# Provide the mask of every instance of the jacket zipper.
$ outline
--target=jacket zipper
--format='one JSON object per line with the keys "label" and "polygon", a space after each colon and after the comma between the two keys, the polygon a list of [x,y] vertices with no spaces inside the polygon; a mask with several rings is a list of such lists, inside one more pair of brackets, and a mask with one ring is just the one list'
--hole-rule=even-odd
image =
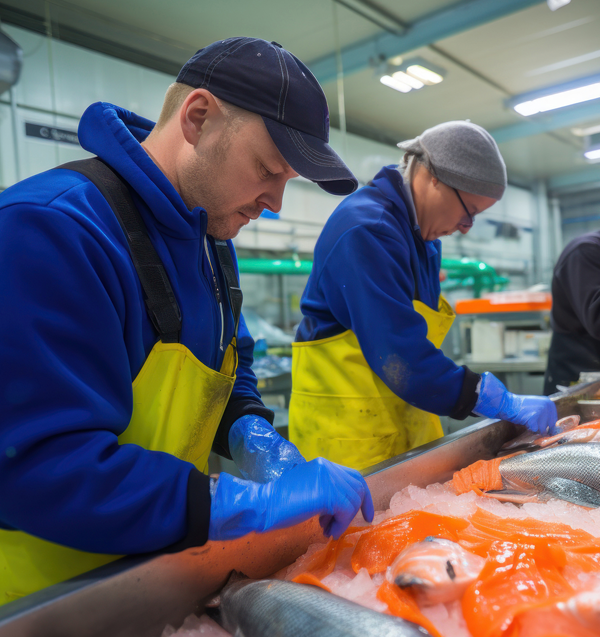
{"label": "jacket zipper", "polygon": [[208,260],[212,275],[214,290],[217,301],[219,305],[221,321],[220,338],[220,350],[223,351],[224,331],[224,314],[222,300],[218,285],[217,279],[215,273],[211,260],[208,248],[206,234],[204,237],[204,246],[206,255]]}

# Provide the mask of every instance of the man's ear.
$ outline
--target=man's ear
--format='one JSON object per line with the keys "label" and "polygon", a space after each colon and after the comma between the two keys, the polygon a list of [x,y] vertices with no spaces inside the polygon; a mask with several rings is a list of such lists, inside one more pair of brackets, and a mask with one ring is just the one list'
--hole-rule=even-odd
{"label": "man's ear", "polygon": [[207,121],[210,119],[216,120],[224,116],[213,95],[205,89],[196,89],[190,93],[182,105],[179,113],[181,129],[184,137],[187,142],[196,147],[199,139],[206,128]]}

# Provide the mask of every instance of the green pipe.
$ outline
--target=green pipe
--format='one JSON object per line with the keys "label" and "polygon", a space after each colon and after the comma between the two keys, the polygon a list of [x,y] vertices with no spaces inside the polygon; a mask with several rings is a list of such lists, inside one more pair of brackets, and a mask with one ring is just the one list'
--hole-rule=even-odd
{"label": "green pipe", "polygon": [[[464,288],[473,288],[475,298],[479,298],[483,290],[487,289],[492,291],[509,283],[507,278],[498,276],[494,268],[484,262],[464,257],[460,259],[445,258],[441,259],[441,266],[446,272],[449,280],[442,283],[442,289],[446,291]],[[238,262],[240,273],[255,274],[308,275],[311,271],[313,262],[308,260],[303,261],[290,259],[277,260],[253,258],[240,258]]]}
{"label": "green pipe", "polygon": [[247,258],[242,258],[237,261],[241,273],[256,274],[284,274],[291,275],[300,274],[305,275],[310,274],[312,267],[312,261],[291,260],[278,260]]}
{"label": "green pipe", "polygon": [[441,263],[442,269],[468,274],[476,275],[484,273],[489,274],[497,276],[494,268],[484,262],[469,258],[464,258],[460,259],[442,258]]}
{"label": "green pipe", "polygon": [[[312,268],[312,261],[289,260],[278,260],[247,258],[242,258],[238,260],[240,272],[247,273],[274,274],[309,274]],[[445,269],[467,274],[467,273],[475,275],[482,273],[496,275],[495,269],[484,262],[473,259],[464,258],[462,259],[451,259],[443,258],[441,261],[441,267]]]}

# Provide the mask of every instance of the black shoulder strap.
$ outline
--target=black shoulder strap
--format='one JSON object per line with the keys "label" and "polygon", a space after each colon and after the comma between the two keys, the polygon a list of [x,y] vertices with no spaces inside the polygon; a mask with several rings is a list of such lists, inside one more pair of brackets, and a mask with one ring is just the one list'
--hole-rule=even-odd
{"label": "black shoulder strap", "polygon": [[410,264],[412,271],[414,282],[414,300],[420,301],[419,285],[418,278],[418,273],[413,267],[412,269],[412,264]]}
{"label": "black shoulder strap", "polygon": [[225,278],[230,303],[234,319],[234,334],[237,337],[239,323],[243,299],[243,294],[239,284],[231,253],[228,245],[226,241],[215,239],[216,251],[220,266]]}
{"label": "black shoulder strap", "polygon": [[145,296],[145,301],[148,313],[163,343],[179,342],[181,329],[181,313],[165,269],[162,262],[150,240],[147,229],[142,218],[133,201],[126,182],[115,171],[98,157],[70,162],[56,168],[67,169],[81,173],[94,183],[111,207],[120,223],[128,242],[132,259],[141,283]]}

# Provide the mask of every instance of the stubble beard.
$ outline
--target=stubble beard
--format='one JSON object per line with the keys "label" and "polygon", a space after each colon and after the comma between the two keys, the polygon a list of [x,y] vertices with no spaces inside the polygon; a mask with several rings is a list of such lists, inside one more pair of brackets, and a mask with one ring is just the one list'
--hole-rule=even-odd
{"label": "stubble beard", "polygon": [[223,182],[223,178],[226,171],[224,167],[231,140],[231,131],[226,131],[219,143],[199,156],[195,156],[183,167],[180,177],[181,196],[188,209],[192,210],[196,207],[201,207],[207,212],[207,233],[217,239],[222,240],[232,239],[237,235],[242,227],[242,223],[236,223],[236,211],[228,211],[226,205],[226,186]]}

